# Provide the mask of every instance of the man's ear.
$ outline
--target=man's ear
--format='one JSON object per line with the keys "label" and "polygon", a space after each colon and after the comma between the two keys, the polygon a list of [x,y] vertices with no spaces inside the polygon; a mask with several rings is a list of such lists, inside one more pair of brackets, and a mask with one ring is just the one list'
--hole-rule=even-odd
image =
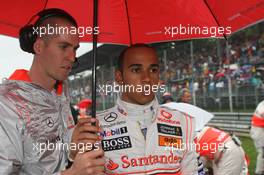
{"label": "man's ear", "polygon": [[123,78],[122,73],[118,68],[115,72],[115,81],[120,85],[124,84],[123,83]]}
{"label": "man's ear", "polygon": [[35,54],[40,54],[40,51],[41,53],[43,46],[44,48],[44,44],[45,44],[43,40],[39,38],[38,37],[33,45],[33,47]]}
{"label": "man's ear", "polygon": [[159,79],[158,82],[158,86],[161,87],[159,86],[164,86],[165,88],[165,85],[164,80]]}

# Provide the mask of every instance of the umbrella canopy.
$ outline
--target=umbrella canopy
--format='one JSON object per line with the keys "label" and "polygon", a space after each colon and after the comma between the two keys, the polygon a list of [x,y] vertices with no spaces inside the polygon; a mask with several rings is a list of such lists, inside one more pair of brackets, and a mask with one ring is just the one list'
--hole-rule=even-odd
{"label": "umbrella canopy", "polygon": [[[263,20],[264,16],[264,0],[220,0],[161,0],[99,0],[98,15],[98,22],[99,28],[97,29],[99,33],[97,42],[108,43],[124,44],[128,45],[132,43],[150,43],[164,41],[169,41],[183,39],[203,38],[213,36],[222,37],[223,33],[227,35],[247,26]],[[18,0],[14,1],[2,1],[0,7],[0,34],[17,37],[19,28],[26,24],[32,15],[45,8],[60,8],[66,10],[76,18],[80,27],[80,34],[83,35],[81,41],[92,41],[91,31],[93,27],[93,0],[80,0],[76,1],[70,0],[65,0],[61,1],[55,0]],[[214,28],[221,26],[224,28]]]}
{"label": "umbrella canopy", "polygon": [[[220,0],[162,0],[164,1],[156,0],[80,0],[76,1],[70,0],[16,0],[16,2],[12,1],[2,1],[0,4],[0,34],[17,37],[21,27],[28,23],[32,16],[41,10],[48,8],[59,8],[68,12],[75,17],[79,25],[78,31],[82,41],[93,41],[94,45],[93,64],[93,75],[92,88],[93,92],[92,97],[93,101],[92,116],[95,116],[96,62],[96,45],[97,41],[103,43],[112,43],[129,45],[135,43],[148,43],[198,38],[217,37],[221,37],[226,36],[247,26],[263,20],[264,16],[264,0]],[[98,33],[98,38],[94,34]]]}

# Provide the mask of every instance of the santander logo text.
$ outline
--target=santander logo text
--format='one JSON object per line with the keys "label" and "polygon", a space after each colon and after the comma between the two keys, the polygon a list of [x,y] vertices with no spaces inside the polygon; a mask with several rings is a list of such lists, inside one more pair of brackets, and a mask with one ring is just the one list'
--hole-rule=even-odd
{"label": "santander logo text", "polygon": [[168,155],[151,155],[143,157],[131,158],[130,158],[127,156],[122,156],[121,158],[122,164],[122,168],[136,167],[139,166],[145,166],[159,164],[179,164],[179,163],[182,159],[182,158],[173,154],[173,152],[172,152]]}

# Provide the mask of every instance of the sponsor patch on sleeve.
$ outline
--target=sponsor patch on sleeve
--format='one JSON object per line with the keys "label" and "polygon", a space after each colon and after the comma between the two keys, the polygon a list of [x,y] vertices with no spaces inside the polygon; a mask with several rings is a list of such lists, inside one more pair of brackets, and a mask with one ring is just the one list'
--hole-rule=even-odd
{"label": "sponsor patch on sleeve", "polygon": [[182,138],[173,137],[167,136],[163,136],[159,135],[158,138],[159,136],[158,140],[159,142],[159,146],[164,146],[169,147],[167,146],[171,147],[180,148],[182,147]]}
{"label": "sponsor patch on sleeve", "polygon": [[162,124],[158,123],[157,125],[158,131],[159,133],[171,135],[176,136],[182,136],[182,131],[181,127],[176,126],[172,126],[164,124]]}

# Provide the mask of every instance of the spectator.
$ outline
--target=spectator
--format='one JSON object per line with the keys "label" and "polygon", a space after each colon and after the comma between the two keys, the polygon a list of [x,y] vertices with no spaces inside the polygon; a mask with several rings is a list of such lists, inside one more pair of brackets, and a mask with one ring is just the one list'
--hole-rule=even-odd
{"label": "spectator", "polygon": [[165,92],[162,97],[162,104],[169,103],[169,102],[173,102],[174,101],[172,97],[171,93],[167,92]]}
{"label": "spectator", "polygon": [[190,89],[184,88],[180,91],[179,95],[179,99],[178,102],[189,103],[191,103],[191,98],[192,100],[191,95],[191,94],[189,90]]}

